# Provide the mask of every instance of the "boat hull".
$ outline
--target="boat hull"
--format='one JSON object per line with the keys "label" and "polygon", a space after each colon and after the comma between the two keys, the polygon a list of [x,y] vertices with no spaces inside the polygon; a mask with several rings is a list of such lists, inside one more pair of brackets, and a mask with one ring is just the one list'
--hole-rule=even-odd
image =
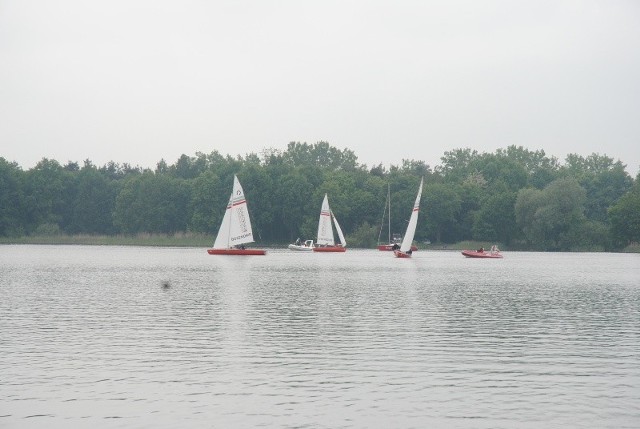
{"label": "boat hull", "polygon": [[313,251],[314,247],[313,247],[302,245],[289,244],[288,247],[288,249],[296,251],[304,251],[308,252]]}
{"label": "boat hull", "polygon": [[411,254],[403,252],[399,250],[394,250],[394,255],[398,258],[411,258]]}
{"label": "boat hull", "polygon": [[460,253],[466,257],[471,258],[478,258],[495,259],[499,259],[503,256],[499,253],[483,252],[479,252],[475,250],[464,250]]}
{"label": "boat hull", "polygon": [[262,249],[216,249],[212,248],[207,250],[208,255],[239,255],[243,256],[250,255],[265,255],[266,251]]}
{"label": "boat hull", "polygon": [[324,247],[314,247],[313,250],[315,252],[322,252],[326,253],[333,252],[346,252],[346,247],[340,246],[328,246]]}
{"label": "boat hull", "polygon": [[[380,251],[391,251],[395,250],[393,248],[394,244],[393,243],[391,244],[386,244],[378,245],[377,248]],[[411,249],[412,251],[416,251],[418,250],[417,246],[413,245],[412,244]]]}

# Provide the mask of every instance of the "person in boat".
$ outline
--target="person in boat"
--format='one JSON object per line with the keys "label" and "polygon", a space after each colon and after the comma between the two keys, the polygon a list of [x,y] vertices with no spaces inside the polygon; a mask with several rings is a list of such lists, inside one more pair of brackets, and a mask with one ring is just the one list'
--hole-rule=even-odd
{"label": "person in boat", "polygon": [[480,247],[477,251],[478,253],[482,253],[484,252],[484,248],[482,247]]}
{"label": "person in boat", "polygon": [[301,243],[301,238],[300,240],[299,236],[295,242],[296,245],[300,245]]}
{"label": "person in boat", "polygon": [[495,245],[494,244],[491,248],[491,253],[498,253],[500,252],[499,248]]}
{"label": "person in boat", "polygon": [[407,250],[406,254],[411,255],[412,253],[411,247],[409,250]]}
{"label": "person in boat", "polygon": [[392,247],[392,250],[396,250],[400,249],[400,246],[396,243],[394,243]]}

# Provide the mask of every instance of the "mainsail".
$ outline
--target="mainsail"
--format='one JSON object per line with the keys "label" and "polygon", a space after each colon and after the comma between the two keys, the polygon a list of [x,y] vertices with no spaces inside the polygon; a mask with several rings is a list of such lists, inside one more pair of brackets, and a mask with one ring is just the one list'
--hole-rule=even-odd
{"label": "mainsail", "polygon": [[322,245],[327,245],[332,246],[335,244],[333,234],[333,230],[331,222],[331,211],[329,206],[327,194],[325,194],[321,209],[318,226],[317,244]]}
{"label": "mainsail", "polygon": [[423,179],[421,179],[418,192],[416,197],[410,219],[408,224],[406,233],[402,242],[400,249],[400,251],[406,253],[411,249],[411,245],[413,241],[417,224],[421,195],[423,184]]}
{"label": "mainsail", "polygon": [[254,241],[247,203],[244,196],[244,192],[237,177],[234,174],[234,180],[233,189],[217,236],[213,248],[217,249],[228,248],[238,245],[249,243]]}

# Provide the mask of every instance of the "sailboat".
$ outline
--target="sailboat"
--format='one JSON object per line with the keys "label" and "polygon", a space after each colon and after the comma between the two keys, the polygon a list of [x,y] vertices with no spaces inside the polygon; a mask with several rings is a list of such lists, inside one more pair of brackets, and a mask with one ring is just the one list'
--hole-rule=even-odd
{"label": "sailboat", "polygon": [[[342,230],[329,206],[327,194],[325,194],[321,209],[318,227],[317,244],[313,249],[314,252],[346,252],[346,242]],[[334,240],[332,222],[336,229],[341,244],[336,245]]]}
{"label": "sailboat", "polygon": [[[383,222],[384,220],[384,215],[388,212],[388,244],[380,244],[380,237],[382,233],[382,229],[384,225],[384,223],[381,224],[380,232],[379,233],[377,249],[380,251],[390,251],[398,249],[402,240],[401,234],[394,233],[392,237],[391,232],[391,208],[390,191],[390,187],[388,183],[388,190],[387,201],[385,205],[385,209],[383,213]],[[410,250],[414,251],[418,250],[416,246],[412,245]]]}
{"label": "sailboat", "polygon": [[213,255],[265,255],[267,251],[260,249],[249,249],[245,248],[245,244],[254,242],[250,219],[246,201],[243,189],[236,175],[234,175],[233,189],[221,224],[216,239],[212,248],[207,250],[208,254]]}
{"label": "sailboat", "polygon": [[409,222],[401,245],[399,249],[394,250],[394,256],[401,258],[410,258],[412,253],[411,247],[415,233],[418,218],[419,208],[423,184],[423,178],[421,180],[418,191],[414,204]]}

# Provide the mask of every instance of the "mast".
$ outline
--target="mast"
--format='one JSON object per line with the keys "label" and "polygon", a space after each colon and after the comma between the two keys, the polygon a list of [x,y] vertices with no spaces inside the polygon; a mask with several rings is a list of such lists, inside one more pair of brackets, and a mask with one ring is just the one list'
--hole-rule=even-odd
{"label": "mast", "polygon": [[405,253],[409,251],[411,247],[416,230],[419,210],[420,201],[423,185],[423,179],[421,179],[417,194],[407,228],[406,232],[401,245],[400,250],[401,252]]}
{"label": "mast", "polygon": [[379,245],[381,242],[381,237],[382,231],[384,227],[384,217],[386,213],[388,208],[389,213],[388,226],[388,239],[387,243],[391,243],[391,217],[390,219],[391,214],[390,191],[390,185],[388,182],[388,193],[386,202],[383,208],[383,214],[381,218],[379,233],[377,241]]}
{"label": "mast", "polygon": [[227,242],[227,248],[230,248],[231,233],[232,229],[233,217],[233,199],[235,191],[235,183],[237,179],[236,175],[234,175],[234,183],[232,186],[232,191],[229,202],[229,205],[227,209],[229,212],[230,218],[228,231]]}
{"label": "mast", "polygon": [[388,198],[387,196],[388,204],[388,209],[389,213],[388,220],[388,243],[391,243],[391,210],[390,191],[390,183],[388,183]]}
{"label": "mast", "polygon": [[233,190],[226,206],[221,224],[220,225],[213,247],[218,249],[223,248],[229,248],[230,244],[231,230],[231,221],[233,202]]}

